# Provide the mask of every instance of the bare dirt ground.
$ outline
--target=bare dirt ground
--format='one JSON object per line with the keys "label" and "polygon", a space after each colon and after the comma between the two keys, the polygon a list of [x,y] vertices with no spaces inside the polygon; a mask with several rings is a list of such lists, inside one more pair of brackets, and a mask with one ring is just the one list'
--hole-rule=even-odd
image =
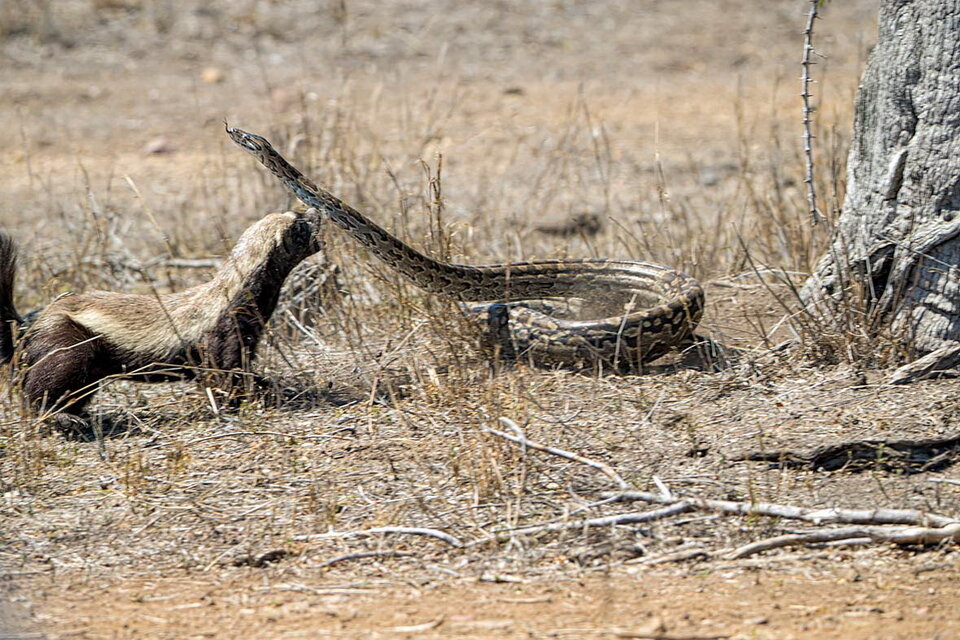
{"label": "bare dirt ground", "polygon": [[[807,522],[699,510],[634,524],[587,526],[581,520],[657,508],[603,501],[612,479],[585,465],[519,447],[481,431],[509,417],[532,439],[604,462],[633,488],[704,498],[853,509],[898,508],[955,515],[960,482],[953,449],[888,452],[856,465],[843,456],[795,465],[736,460],[740,455],[869,440],[944,438],[956,434],[960,407],[951,380],[888,386],[891,360],[865,354],[896,352],[896,336],[865,351],[862,336],[782,321],[794,303],[779,269],[800,283],[825,245],[827,230],[810,228],[805,210],[797,78],[806,3],[729,1],[480,3],[71,1],[0,4],[0,121],[7,143],[0,157],[0,223],[24,248],[17,299],[26,311],[65,291],[104,288],[141,292],[178,290],[204,280],[247,224],[293,202],[223,134],[222,121],[267,135],[316,179],[419,247],[471,263],[563,256],[631,257],[676,264],[708,284],[704,333],[743,354],[730,363],[674,356],[633,377],[492,365],[477,349],[450,305],[414,290],[330,228],[325,251],[291,277],[257,368],[286,389],[286,400],[223,408],[197,384],[105,384],[92,409],[103,440],[48,434],[19,409],[15,388],[4,387],[0,423],[0,636],[53,638],[338,637],[950,638],[960,636],[954,546],[800,545],[733,559],[734,550],[753,541],[817,527]],[[824,209],[834,216],[843,196],[843,169],[857,78],[875,33],[875,2],[830,2],[818,27],[818,175]],[[538,229],[593,214],[603,228],[562,237]],[[455,537],[457,545],[429,536],[369,532],[378,527],[424,527]],[[570,528],[523,532],[521,527],[549,523]],[[428,189],[440,176],[442,200]]]}
{"label": "bare dirt ground", "polygon": [[59,601],[46,625],[58,628],[53,637],[178,638],[198,637],[467,638],[701,638],[724,637],[757,638],[955,638],[957,586],[951,566],[938,561],[903,572],[903,564],[912,562],[904,556],[885,559],[897,569],[878,568],[871,558],[869,573],[858,573],[856,559],[846,554],[831,554],[816,562],[806,561],[803,573],[718,568],[696,572],[644,571],[634,575],[566,576],[549,580],[485,583],[444,580],[389,586],[361,585],[348,581],[302,582],[282,571],[246,571],[209,581],[196,576],[164,579],[86,582],[65,593],[62,588],[37,584],[35,597]]}

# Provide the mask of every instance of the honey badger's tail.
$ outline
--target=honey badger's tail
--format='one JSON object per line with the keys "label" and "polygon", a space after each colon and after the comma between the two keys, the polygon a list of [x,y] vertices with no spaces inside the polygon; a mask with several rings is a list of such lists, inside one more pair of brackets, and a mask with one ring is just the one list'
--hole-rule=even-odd
{"label": "honey badger's tail", "polygon": [[5,364],[12,359],[14,350],[13,337],[14,324],[18,324],[22,321],[17,311],[13,300],[17,255],[17,244],[6,234],[0,233],[0,365]]}

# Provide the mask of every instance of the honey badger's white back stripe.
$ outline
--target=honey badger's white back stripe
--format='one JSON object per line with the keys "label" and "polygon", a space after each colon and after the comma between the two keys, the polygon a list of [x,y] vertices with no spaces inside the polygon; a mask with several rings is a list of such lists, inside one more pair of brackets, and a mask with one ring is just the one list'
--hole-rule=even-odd
{"label": "honey badger's white back stripe", "polygon": [[152,360],[162,361],[197,343],[212,330],[245,289],[248,279],[261,264],[264,255],[282,241],[286,229],[298,218],[294,213],[269,214],[246,230],[213,280],[182,292],[155,297],[102,291],[93,291],[81,295],[65,297],[49,306],[34,325],[38,331],[65,316],[95,334],[99,334],[117,348],[150,356]]}

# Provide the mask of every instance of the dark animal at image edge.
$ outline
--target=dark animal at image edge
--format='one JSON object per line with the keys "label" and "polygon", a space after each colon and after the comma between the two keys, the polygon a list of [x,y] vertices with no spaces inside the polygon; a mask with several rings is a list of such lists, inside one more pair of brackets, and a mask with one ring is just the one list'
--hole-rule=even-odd
{"label": "dark animal at image edge", "polygon": [[[17,360],[25,400],[34,411],[53,414],[57,423],[66,427],[77,421],[101,379],[112,375],[148,383],[203,376],[214,386],[228,388],[237,384],[252,360],[267,321],[275,310],[281,286],[293,267],[320,249],[320,213],[310,209],[307,213],[270,213],[243,232],[227,260],[209,282],[179,292],[154,296],[101,291],[59,297],[27,323],[18,313],[13,300],[17,247],[10,237],[0,232],[0,365],[13,360],[15,347],[21,352]],[[23,337],[16,346],[13,337],[18,333]]]}

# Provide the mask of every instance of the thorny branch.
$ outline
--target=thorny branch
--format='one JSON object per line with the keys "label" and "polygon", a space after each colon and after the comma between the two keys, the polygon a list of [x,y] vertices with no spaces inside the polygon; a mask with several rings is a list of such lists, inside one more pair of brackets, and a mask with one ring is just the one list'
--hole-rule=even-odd
{"label": "thorny branch", "polygon": [[814,177],[814,163],[812,141],[814,137],[811,130],[811,116],[812,110],[810,102],[811,95],[809,86],[812,81],[810,67],[814,64],[811,60],[811,56],[814,52],[813,43],[813,34],[814,22],[818,16],[819,4],[822,0],[810,0],[810,9],[804,35],[804,47],[801,65],[802,69],[801,80],[802,84],[803,122],[804,131],[803,136],[806,171],[805,181],[807,188],[808,205],[812,224],[817,225],[823,217],[817,206],[817,198]]}

